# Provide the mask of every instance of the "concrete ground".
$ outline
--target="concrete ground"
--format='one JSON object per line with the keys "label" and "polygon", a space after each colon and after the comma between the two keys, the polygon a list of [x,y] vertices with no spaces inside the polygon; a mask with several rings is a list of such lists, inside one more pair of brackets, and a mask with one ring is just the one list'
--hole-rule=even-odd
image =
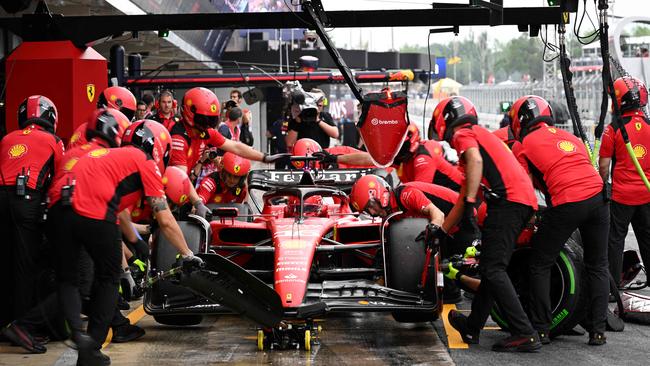
{"label": "concrete ground", "polygon": [[[137,324],[146,330],[147,334],[140,340],[125,344],[108,344],[104,351],[113,359],[113,365],[158,366],[188,364],[195,365],[228,364],[325,365],[529,365],[649,365],[650,326],[627,323],[625,331],[619,333],[607,332],[608,344],[599,348],[586,345],[587,336],[562,336],[536,354],[507,354],[491,352],[490,346],[506,334],[496,329],[494,322],[481,335],[481,344],[464,349],[447,349],[447,340],[442,321],[426,324],[398,324],[390,315],[377,313],[356,313],[329,317],[322,322],[323,330],[318,344],[309,352],[303,350],[257,351],[255,325],[236,316],[207,316],[199,326],[182,328],[159,325],[151,316],[144,316]],[[77,353],[60,342],[48,344],[48,353],[41,355],[28,355],[19,348],[0,342],[0,365],[75,365]],[[628,248],[636,248],[636,238],[630,233],[626,244]],[[457,305],[461,309],[469,309],[469,300]],[[640,292],[650,296],[650,290],[646,289]],[[135,309],[140,304],[132,303]]]}

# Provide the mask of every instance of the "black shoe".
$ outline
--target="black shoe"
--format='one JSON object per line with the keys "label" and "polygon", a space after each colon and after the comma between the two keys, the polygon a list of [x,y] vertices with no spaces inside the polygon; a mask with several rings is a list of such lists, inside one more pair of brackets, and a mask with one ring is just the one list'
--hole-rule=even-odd
{"label": "black shoe", "polygon": [[598,346],[606,344],[606,336],[602,333],[591,333],[590,331],[589,335],[589,339],[588,344],[591,345]]}
{"label": "black shoe", "polygon": [[13,323],[11,323],[2,330],[2,334],[9,340],[14,344],[23,348],[31,353],[36,354],[41,354],[46,352],[47,348],[43,344],[36,341],[33,338],[26,330],[19,326]]}
{"label": "black shoe", "polygon": [[117,327],[113,327],[113,332],[112,343],[124,343],[132,341],[137,339],[145,335],[145,330],[137,326],[129,324],[125,324],[125,325]]}
{"label": "black shoe", "polygon": [[451,310],[448,315],[448,319],[453,328],[457,330],[460,334],[464,342],[468,344],[479,344],[479,332],[472,332],[469,328],[467,324],[467,317],[459,312],[454,310]]}
{"label": "black shoe", "polygon": [[538,331],[539,339],[541,343],[541,344],[546,345],[550,344],[551,342],[549,335],[549,332],[545,331]]}
{"label": "black shoe", "polygon": [[79,332],[75,332],[72,337],[78,351],[78,355],[77,366],[107,366],[111,364],[110,358],[100,351],[101,345],[94,341],[89,335]]}
{"label": "black shoe", "polygon": [[120,295],[119,297],[118,295],[118,300],[117,305],[119,310],[129,310],[130,308],[130,306],[128,302]]}
{"label": "black shoe", "polygon": [[534,352],[540,349],[542,345],[537,334],[534,334],[526,336],[511,336],[503,339],[492,346],[492,350],[496,352]]}

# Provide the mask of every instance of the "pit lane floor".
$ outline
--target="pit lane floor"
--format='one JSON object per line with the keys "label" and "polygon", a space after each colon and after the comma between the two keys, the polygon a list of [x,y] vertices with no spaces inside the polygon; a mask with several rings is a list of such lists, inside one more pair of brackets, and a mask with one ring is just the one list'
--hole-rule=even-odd
{"label": "pit lane floor", "polygon": [[[453,361],[431,324],[400,324],[394,321],[390,315],[377,313],[352,314],[329,317],[322,322],[323,329],[319,345],[313,345],[310,353],[304,350],[257,351],[255,324],[230,315],[208,317],[198,326],[182,328],[158,325],[152,317],[146,316],[137,323],[147,331],[146,335],[138,341],[122,344],[111,344],[103,350],[111,357],[113,365],[199,365],[225,363],[247,364],[302,365],[387,365],[402,364],[453,365]],[[19,348],[9,346],[5,343],[0,346],[0,365],[75,365],[77,352],[69,350],[60,342],[48,344],[48,353],[41,355],[19,354]]]}

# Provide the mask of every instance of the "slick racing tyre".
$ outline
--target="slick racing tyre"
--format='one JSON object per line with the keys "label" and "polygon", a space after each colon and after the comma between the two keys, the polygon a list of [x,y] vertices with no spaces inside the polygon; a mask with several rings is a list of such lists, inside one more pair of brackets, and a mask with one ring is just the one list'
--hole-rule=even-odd
{"label": "slick racing tyre", "polygon": [[[402,220],[391,222],[388,228],[387,242],[385,246],[386,250],[386,270],[387,276],[386,283],[388,287],[403,291],[414,293],[420,293],[419,286],[425,261],[425,242],[414,240],[426,226],[429,220],[417,218],[407,218]],[[438,316],[437,311],[396,311],[391,314],[397,322],[424,322],[436,320]],[[438,295],[436,291],[436,273],[433,257],[432,259],[427,278],[426,300],[437,302]]]}
{"label": "slick racing tyre", "polygon": [[[201,301],[202,299],[187,289],[179,285],[175,284],[170,280],[162,280],[153,284],[150,290],[151,292],[150,300],[153,306],[161,306],[166,303],[173,308],[173,303],[184,304]],[[158,233],[156,239],[152,256],[152,267],[159,271],[166,271],[172,268],[176,260],[177,251],[162,233]],[[197,224],[187,221],[179,221],[178,224],[190,250],[195,253],[199,253],[201,248],[199,247],[202,240],[202,230]],[[202,315],[164,315],[156,314],[154,317],[158,323],[169,325],[195,325],[200,323],[202,319]]]}
{"label": "slick racing tyre", "polygon": [[[551,270],[551,296],[552,320],[550,336],[554,337],[572,329],[585,317],[586,313],[587,300],[586,295],[587,289],[585,281],[583,254],[583,248],[572,236],[567,241]],[[529,270],[530,256],[532,252],[532,248],[521,248],[514,252],[508,268],[508,273],[524,309],[528,314],[529,291]],[[491,314],[492,318],[502,329],[507,330],[508,325],[499,307],[495,304]]]}

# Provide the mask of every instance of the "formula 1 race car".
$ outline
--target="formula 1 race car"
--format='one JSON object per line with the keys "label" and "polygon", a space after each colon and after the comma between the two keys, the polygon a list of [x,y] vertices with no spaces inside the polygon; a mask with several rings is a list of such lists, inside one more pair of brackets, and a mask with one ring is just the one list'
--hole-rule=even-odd
{"label": "formula 1 race car", "polygon": [[[248,184],[252,204],[212,205],[214,217],[209,224],[197,218],[179,223],[190,248],[207,262],[202,280],[195,273],[190,280],[159,280],[149,287],[144,299],[145,310],[163,324],[183,325],[198,324],[203,315],[233,311],[249,317],[262,326],[258,334],[258,348],[310,347],[319,329],[314,319],[332,312],[363,311],[390,312],[397,321],[420,322],[436,320],[441,310],[442,273],[438,270],[439,254],[437,245],[416,238],[426,225],[426,219],[392,217],[383,221],[351,212],[346,192],[359,177],[367,173],[383,174],[375,169],[348,169],[332,171],[297,171],[255,170],[249,175]],[[150,277],[173,267],[175,251],[163,236],[157,236],[153,250]],[[237,265],[246,270],[246,275],[233,271],[235,279],[215,278]],[[225,287],[234,289],[236,299],[228,303]],[[389,175],[389,181],[399,181]]]}

